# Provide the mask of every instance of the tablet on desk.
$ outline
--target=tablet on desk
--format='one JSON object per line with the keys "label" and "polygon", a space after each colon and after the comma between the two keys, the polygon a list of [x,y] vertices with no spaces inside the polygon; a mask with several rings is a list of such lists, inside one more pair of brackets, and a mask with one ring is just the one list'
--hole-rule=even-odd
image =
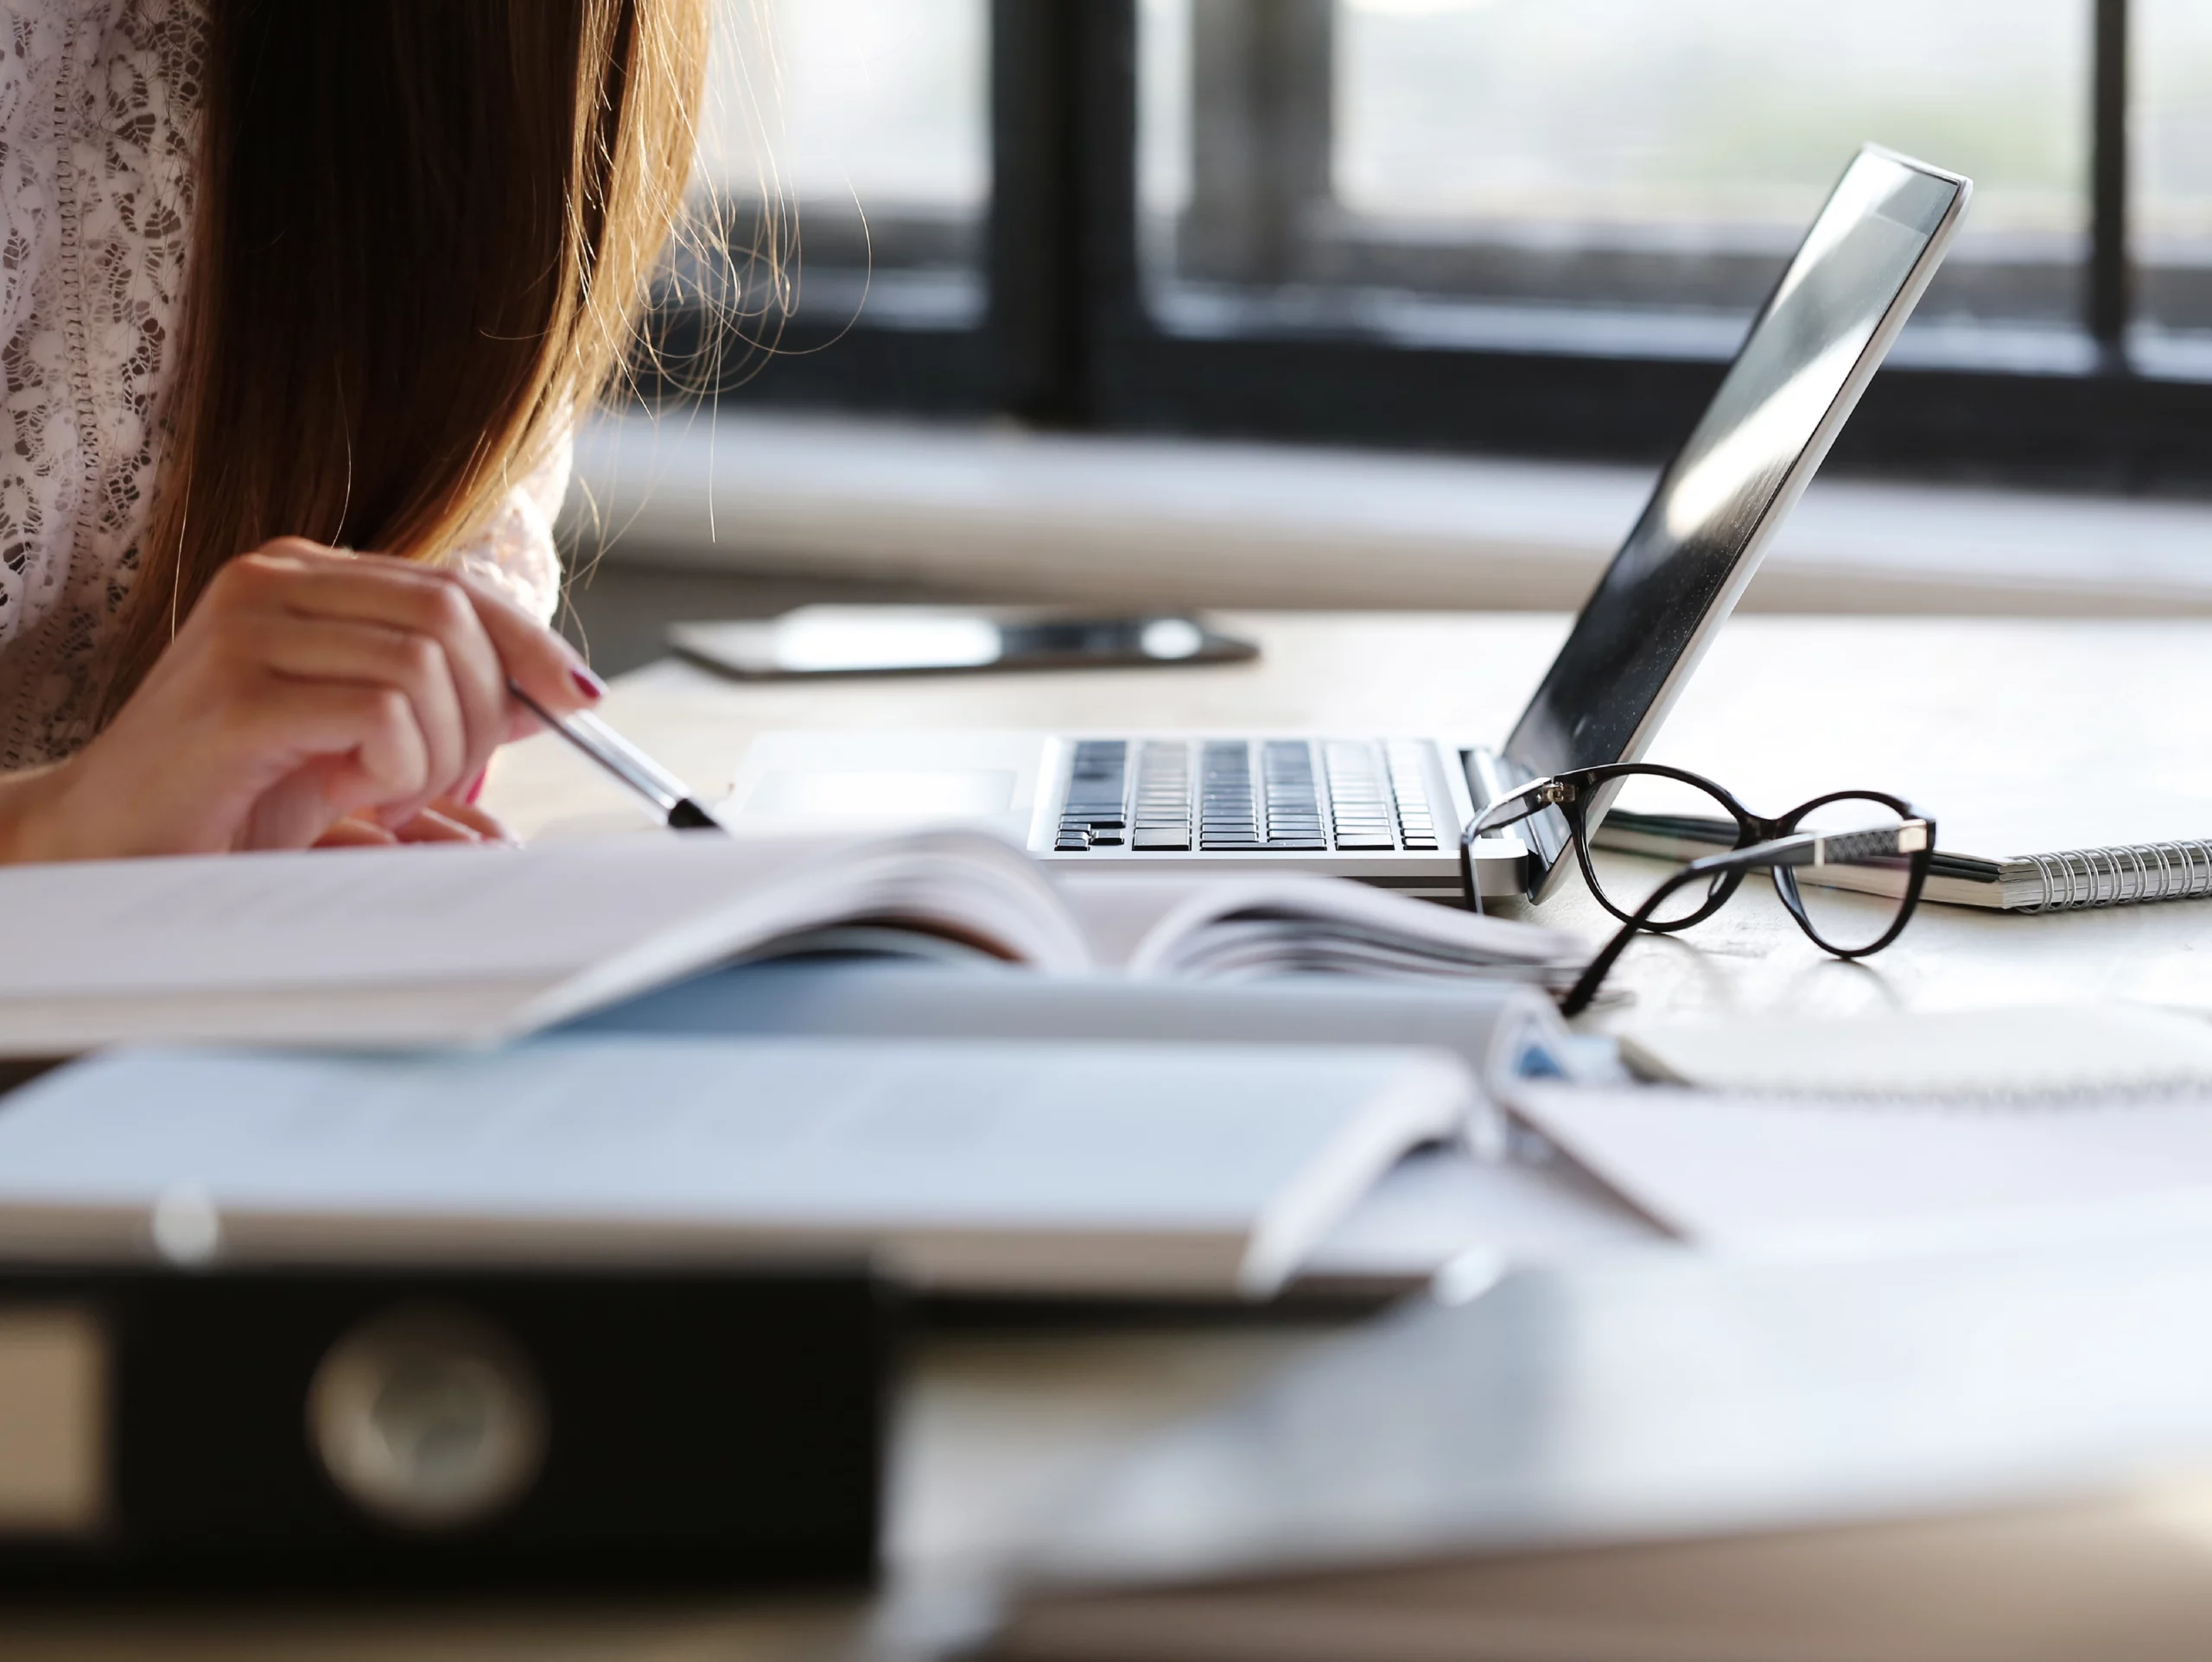
{"label": "tablet on desk", "polygon": [[772,620],[676,623],[669,631],[670,644],[686,658],[721,673],[746,679],[1157,666],[1247,662],[1258,655],[1256,644],[1218,632],[1198,618],[1182,614],[1085,615],[1039,608],[949,609],[921,606],[860,607],[819,606],[800,608]]}

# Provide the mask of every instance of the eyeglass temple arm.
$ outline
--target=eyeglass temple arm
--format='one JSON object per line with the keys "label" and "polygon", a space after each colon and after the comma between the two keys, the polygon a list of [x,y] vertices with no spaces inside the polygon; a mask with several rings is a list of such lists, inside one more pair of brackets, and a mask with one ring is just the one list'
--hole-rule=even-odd
{"label": "eyeglass temple arm", "polygon": [[1661,904],[1694,878],[1702,875],[1694,866],[1682,871],[1655,890],[1630,921],[1621,925],[1596,955],[1587,964],[1575,983],[1561,999],[1559,1006],[1563,1016],[1577,1016],[1588,1007],[1614,964]]}
{"label": "eyeglass temple arm", "polygon": [[1924,851],[1932,841],[1930,826],[1924,820],[1909,820],[1895,827],[1834,834],[1802,833],[1695,860],[1656,888],[1593,959],[1560,1003],[1562,1014],[1571,1017],[1586,1009],[1614,963],[1658,909],[1679,890],[1698,880],[1742,869],[1808,866]]}

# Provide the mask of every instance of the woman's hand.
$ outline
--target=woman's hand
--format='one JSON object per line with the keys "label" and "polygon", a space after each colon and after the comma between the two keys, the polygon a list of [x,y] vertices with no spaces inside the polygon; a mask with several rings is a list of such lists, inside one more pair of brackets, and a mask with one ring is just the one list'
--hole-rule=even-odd
{"label": "woman's hand", "polygon": [[500,821],[471,802],[442,797],[434,801],[412,820],[390,829],[371,817],[356,814],[337,821],[314,845],[320,848],[398,846],[402,844],[430,842],[495,843],[514,841]]}
{"label": "woman's hand", "polygon": [[600,695],[600,684],[563,642],[501,599],[462,577],[383,556],[351,555],[286,538],[232,561],[211,583],[160,660],[105,733],[70,761],[21,779],[4,803],[8,853],[22,860],[310,847],[320,841],[454,839],[498,833],[497,824],[461,803],[497,745],[537,725],[506,693],[510,679],[557,715],[585,707]]}

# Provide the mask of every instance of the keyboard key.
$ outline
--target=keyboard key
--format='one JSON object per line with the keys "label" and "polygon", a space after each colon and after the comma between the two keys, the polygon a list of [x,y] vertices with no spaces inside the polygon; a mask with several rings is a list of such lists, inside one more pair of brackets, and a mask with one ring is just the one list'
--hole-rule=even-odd
{"label": "keyboard key", "polygon": [[1192,845],[1192,746],[1178,740],[1152,740],[1137,745],[1135,827],[1130,846],[1138,850],[1187,851]]}
{"label": "keyboard key", "polygon": [[1123,813],[1128,784],[1128,742],[1123,740],[1084,740],[1077,743],[1070,765],[1068,787],[1063,809],[1063,825],[1080,825],[1094,821],[1118,821]]}

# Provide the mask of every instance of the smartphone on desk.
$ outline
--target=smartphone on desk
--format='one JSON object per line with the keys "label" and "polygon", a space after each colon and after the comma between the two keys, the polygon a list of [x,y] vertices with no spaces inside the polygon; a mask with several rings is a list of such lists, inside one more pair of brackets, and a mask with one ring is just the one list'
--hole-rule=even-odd
{"label": "smartphone on desk", "polygon": [[715,670],[745,679],[1122,667],[1153,667],[1247,661],[1258,657],[1256,644],[1217,632],[1198,617],[1173,613],[1094,615],[1036,607],[964,609],[914,606],[815,606],[802,607],[770,620],[677,623],[669,628],[669,643],[681,656]]}

